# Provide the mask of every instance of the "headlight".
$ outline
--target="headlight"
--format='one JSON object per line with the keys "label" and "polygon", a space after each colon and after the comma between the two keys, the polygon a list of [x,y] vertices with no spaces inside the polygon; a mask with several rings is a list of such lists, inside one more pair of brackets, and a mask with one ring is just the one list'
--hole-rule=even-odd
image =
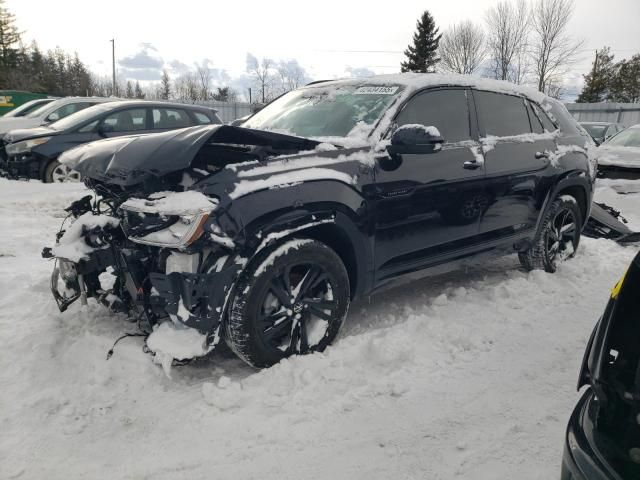
{"label": "headlight", "polygon": [[210,212],[202,212],[204,213],[182,215],[177,216],[177,220],[166,228],[155,231],[142,236],[129,236],[130,240],[137,243],[168,248],[178,248],[188,246],[197,240],[204,233],[204,225],[209,218]]}
{"label": "headlight", "polygon": [[49,141],[52,137],[41,137],[38,138],[22,141],[15,143],[8,144],[5,148],[8,155],[16,155],[27,152],[31,151],[34,147],[45,143]]}

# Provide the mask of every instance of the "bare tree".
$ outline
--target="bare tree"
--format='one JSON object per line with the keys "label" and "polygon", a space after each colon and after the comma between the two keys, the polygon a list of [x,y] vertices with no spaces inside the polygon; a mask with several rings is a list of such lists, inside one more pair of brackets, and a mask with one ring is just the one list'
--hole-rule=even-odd
{"label": "bare tree", "polygon": [[292,90],[296,89],[306,83],[307,78],[305,70],[298,62],[297,60],[293,59],[294,60],[279,61],[275,68],[279,77],[281,93],[285,93]]}
{"label": "bare tree", "polygon": [[208,61],[204,60],[201,65],[196,64],[196,72],[200,85],[200,91],[199,93],[200,99],[205,101],[209,99],[210,97],[211,71],[208,65]]}
{"label": "bare tree", "polygon": [[484,59],[486,54],[485,41],[485,36],[481,27],[474,24],[472,21],[466,20],[454,25],[443,33],[439,43],[439,55],[441,59],[439,66],[443,71],[462,74],[472,74],[477,71]]}
{"label": "bare tree", "polygon": [[274,62],[268,58],[263,58],[259,61],[257,58],[250,54],[247,54],[247,72],[253,77],[259,91],[260,91],[262,103],[265,103],[271,99],[272,94],[271,89],[273,81],[273,75],[272,71],[274,67]]}
{"label": "bare tree", "polygon": [[569,22],[573,12],[573,0],[537,0],[532,10],[532,20],[533,38],[530,52],[538,89],[543,92],[550,93],[550,87],[557,88],[562,78],[577,59],[578,52],[584,43],[572,38],[567,32]]}
{"label": "bare tree", "polygon": [[526,67],[525,63],[528,40],[530,32],[530,12],[526,0],[518,0],[514,2],[503,0],[487,11],[485,15],[485,20],[487,28],[487,44],[492,64],[491,69],[491,77],[503,80],[510,80],[516,83],[523,83]]}

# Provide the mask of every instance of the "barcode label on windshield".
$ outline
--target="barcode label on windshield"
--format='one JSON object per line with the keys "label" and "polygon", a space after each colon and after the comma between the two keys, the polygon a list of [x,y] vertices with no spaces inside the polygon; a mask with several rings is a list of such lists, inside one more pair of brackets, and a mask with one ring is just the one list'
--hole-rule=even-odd
{"label": "barcode label on windshield", "polygon": [[367,94],[382,95],[392,95],[398,90],[398,86],[364,86],[357,88],[354,92],[354,94],[358,94],[363,95]]}

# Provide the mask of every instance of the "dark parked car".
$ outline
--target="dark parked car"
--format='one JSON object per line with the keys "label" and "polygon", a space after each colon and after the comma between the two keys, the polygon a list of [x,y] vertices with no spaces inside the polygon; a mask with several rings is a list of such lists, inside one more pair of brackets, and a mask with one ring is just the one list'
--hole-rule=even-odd
{"label": "dark parked car", "polygon": [[623,277],[614,288],[606,308],[592,334],[585,354],[577,388],[588,386],[571,416],[567,430],[562,467],[561,480],[630,480],[640,478],[640,254],[638,254]]}
{"label": "dark parked car", "polygon": [[586,130],[596,143],[598,145],[602,144],[606,140],[621,131],[625,129],[625,128],[622,124],[606,122],[580,122],[580,125]]}
{"label": "dark parked car", "polygon": [[[67,209],[78,219],[43,256],[57,258],[51,285],[61,311],[78,298],[93,297],[114,308],[135,312],[152,326],[171,318],[172,324],[195,329],[204,336],[208,352],[223,338],[242,359],[258,368],[271,365],[289,355],[323,350],[337,335],[352,299],[379,289],[402,276],[481,253],[518,252],[524,267],[555,271],[559,261],[573,256],[590,209],[595,170],[584,147],[591,142],[561,104],[538,93],[511,84],[459,76],[406,74],[318,83],[283,95],[239,126],[204,126],[145,136],[133,136],[96,142],[68,151],[61,160],[81,173],[87,185],[102,196],[96,203],[85,197]],[[110,266],[117,278],[112,289],[103,288],[98,275]]]}
{"label": "dark parked car", "polygon": [[33,128],[11,131],[6,134],[0,147],[0,154],[4,159],[0,166],[9,177],[41,179],[45,182],[61,182],[71,180],[79,180],[79,174],[71,170],[57,161],[60,154],[73,147],[96,140],[138,133],[151,133],[205,124],[221,124],[220,120],[213,109],[202,106],[143,101],[113,101],[90,107],[44,127]]}

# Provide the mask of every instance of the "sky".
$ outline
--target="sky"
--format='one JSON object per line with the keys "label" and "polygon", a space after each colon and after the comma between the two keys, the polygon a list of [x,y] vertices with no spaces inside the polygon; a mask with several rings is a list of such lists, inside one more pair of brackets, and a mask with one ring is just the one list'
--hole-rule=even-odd
{"label": "sky", "polygon": [[[6,7],[14,13],[25,41],[36,40],[42,49],[59,47],[70,52],[77,51],[81,59],[98,75],[111,75],[111,38],[115,38],[118,77],[148,81],[157,80],[165,67],[173,77],[198,63],[207,62],[219,83],[235,81],[245,73],[247,54],[279,60],[297,60],[313,80],[369,73],[395,73],[414,32],[416,20],[426,8],[430,11],[441,30],[464,19],[482,21],[485,12],[497,0],[464,0],[430,1],[402,0],[393,3],[385,2],[324,0],[320,3],[284,0],[227,2],[183,0],[179,2],[136,0],[110,0],[106,2],[92,2],[84,0],[5,0]],[[570,23],[570,34],[585,41],[580,57],[566,83],[567,92],[579,90],[583,74],[589,70],[596,49],[608,45],[618,60],[640,52],[640,35],[637,30],[640,17],[640,0],[575,0],[575,11]]]}

